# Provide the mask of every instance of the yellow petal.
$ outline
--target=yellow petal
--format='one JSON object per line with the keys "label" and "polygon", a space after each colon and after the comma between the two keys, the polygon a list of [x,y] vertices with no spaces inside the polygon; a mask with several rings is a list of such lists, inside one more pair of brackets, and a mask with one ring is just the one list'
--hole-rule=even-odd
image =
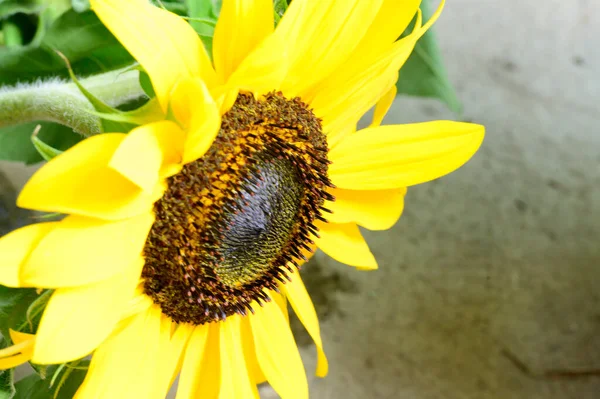
{"label": "yellow petal", "polygon": [[410,55],[417,41],[431,26],[438,18],[444,6],[444,1],[440,2],[437,10],[425,25],[421,26],[422,18],[418,9],[416,22],[412,33],[388,47],[390,37],[394,36],[393,27],[387,28],[382,28],[383,21],[387,19],[381,13],[385,13],[391,18],[403,10],[394,11],[393,8],[405,7],[406,14],[399,16],[398,27],[402,27],[414,14],[415,0],[391,4],[392,0],[388,0],[381,8],[380,14],[375,20],[372,26],[379,26],[365,35],[362,42],[351,57],[328,77],[316,85],[310,96],[305,98],[317,115],[323,119],[323,131],[328,135],[339,130],[350,123],[355,123],[395,85],[398,77],[398,71]]}
{"label": "yellow petal", "polygon": [[117,334],[113,334],[94,352],[86,378],[75,396],[76,399],[116,398],[135,398],[162,399],[168,387],[157,387],[155,384],[160,371],[159,356],[161,349],[161,316],[159,308],[153,308],[134,317],[127,327]]}
{"label": "yellow petal", "polygon": [[381,5],[382,0],[365,1],[361,0],[333,1],[308,0],[304,1],[292,2],[279,24],[274,34],[281,37],[287,48],[291,58],[289,71],[282,87],[283,92],[290,97],[299,96],[304,98],[307,90],[314,84],[327,77],[347,59],[364,36]]}
{"label": "yellow petal", "polygon": [[281,37],[276,35],[271,35],[264,40],[244,59],[236,70],[231,75],[227,83],[227,89],[245,91],[253,93],[256,98],[271,91],[280,89],[287,72],[289,63],[289,52]]}
{"label": "yellow petal", "polygon": [[329,152],[329,159],[333,162],[329,169],[329,174],[333,184],[340,188],[363,190],[374,190],[404,187],[429,181],[449,173],[460,167],[470,159],[482,143],[485,128],[480,125],[448,121],[436,121],[424,123],[386,126],[365,129],[347,137]]}
{"label": "yellow petal", "polygon": [[364,269],[376,269],[377,265],[376,261],[367,244],[361,234],[356,224],[352,223],[339,224],[335,223],[324,223],[318,222],[317,225],[320,238],[316,239],[316,243],[321,250],[334,259],[342,263]]}
{"label": "yellow petal", "polygon": [[189,163],[203,156],[213,142],[219,130],[221,121],[218,107],[204,83],[199,79],[188,79],[180,82],[174,89],[172,98],[171,107],[175,116],[184,128],[187,134],[184,146],[183,159],[183,163]]}
{"label": "yellow petal", "polygon": [[84,285],[101,281],[127,270],[141,255],[149,231],[154,220],[152,212],[120,221],[113,222],[77,216],[69,216],[64,219],[50,232],[44,237],[21,268],[20,279],[25,285],[49,288],[70,287]]}
{"label": "yellow petal", "polygon": [[249,317],[255,345],[257,360],[267,380],[282,399],[303,399],[308,398],[308,387],[304,367],[289,326],[284,317],[279,307],[273,303],[269,303],[262,307],[257,306],[256,313]]}
{"label": "yellow petal", "polygon": [[[165,315],[161,315],[161,334],[160,338],[158,363],[160,368],[158,377],[155,382],[154,391],[160,399],[165,398],[171,386],[179,373],[183,362],[184,350],[191,335],[194,329],[193,325],[183,324],[178,325]],[[170,334],[173,329],[175,329],[174,333]]]}
{"label": "yellow petal", "polygon": [[311,299],[302,281],[300,274],[297,272],[292,275],[292,281],[282,286],[294,311],[314,341],[317,349],[317,364],[316,375],[320,377],[325,377],[328,372],[328,362],[323,349],[323,344],[321,338],[318,318]]}
{"label": "yellow petal", "polygon": [[221,80],[225,82],[248,54],[265,38],[273,31],[274,20],[273,15],[273,5],[272,0],[257,0],[253,1],[241,0],[224,0],[222,5],[218,21],[215,30],[213,42],[213,58],[216,71]]}
{"label": "yellow petal", "polygon": [[324,206],[334,212],[326,215],[328,221],[336,223],[347,223],[354,222],[361,226],[371,230],[385,230],[391,228],[401,216],[404,206],[404,197],[406,193],[406,188],[399,189],[359,191],[355,190],[335,189],[329,191],[335,198],[334,202],[327,201]]}
{"label": "yellow petal", "polygon": [[33,361],[38,364],[52,364],[68,362],[86,356],[97,347],[111,332],[120,318],[124,308],[132,297],[141,272],[144,259],[139,259],[132,265],[126,271],[101,282],[81,287],[57,289],[52,296],[43,314],[37,333],[37,339],[34,351]]}
{"label": "yellow petal", "polygon": [[326,137],[327,139],[328,148],[331,150],[342,140],[347,136],[356,133],[356,123],[350,123],[350,124],[334,131],[329,131]]}
{"label": "yellow petal", "polygon": [[16,230],[4,236],[0,240],[0,284],[11,287],[18,287],[22,286],[19,276],[21,266],[38,244],[43,237],[58,224],[54,222],[48,222],[29,225]]}
{"label": "yellow petal", "polygon": [[95,135],[83,141],[53,159],[36,172],[24,187],[17,200],[17,205],[24,208],[44,211],[79,215],[114,220],[133,216],[151,211],[154,203],[162,194],[162,187],[157,187],[156,192],[149,193],[142,190],[120,174],[107,166],[113,154],[125,137],[125,134],[115,133]]}
{"label": "yellow petal", "polygon": [[26,352],[31,349],[35,341],[35,335],[31,334],[23,333],[10,329],[9,330],[10,337],[14,344],[5,348],[0,349],[0,357],[2,358],[12,356],[17,354]]}
{"label": "yellow petal", "polygon": [[10,337],[14,344],[14,345],[8,347],[0,350],[0,370],[9,369],[20,365],[32,359],[33,349],[35,342],[36,335],[24,333],[9,329]]}
{"label": "yellow petal", "polygon": [[0,370],[7,370],[16,367],[25,363],[31,360],[31,353],[21,353],[16,355],[8,357],[0,358]]}
{"label": "yellow petal", "polygon": [[367,59],[371,59],[384,51],[401,36],[417,12],[421,0],[384,0],[375,18],[364,36],[352,55],[352,60]]}
{"label": "yellow petal", "polygon": [[219,323],[211,323],[197,326],[194,330],[189,340],[184,357],[176,397],[176,399],[217,398],[219,394],[220,376],[220,368]]}
{"label": "yellow petal", "polygon": [[9,328],[9,333],[12,341],[16,344],[21,344],[25,343],[28,345],[32,345],[35,341],[35,334],[24,333],[10,329]]}
{"label": "yellow petal", "polygon": [[211,87],[216,84],[216,76],[202,43],[198,36],[191,26],[180,17],[170,12],[155,7],[145,0],[91,0],[90,4],[102,22],[145,69],[149,75],[156,95],[164,111],[167,109],[170,91],[179,79],[200,77]]}
{"label": "yellow petal", "polygon": [[[243,317],[241,321],[241,337],[246,363],[251,380],[256,384],[258,384],[266,382],[266,378],[261,370],[256,357],[256,352],[250,324],[249,317]],[[283,295],[277,295],[282,299]]]}
{"label": "yellow petal", "polygon": [[392,104],[395,98],[397,93],[397,88],[394,84],[388,91],[377,103],[374,110],[373,119],[370,127],[375,127],[380,126],[384,118]]}
{"label": "yellow petal", "polygon": [[135,128],[123,140],[109,161],[109,167],[115,170],[145,191],[152,192],[162,175],[161,171],[180,163],[182,158],[185,135],[175,123],[170,121],[160,121]]}
{"label": "yellow petal", "polygon": [[[279,307],[287,322],[289,323],[289,318],[287,300],[285,296],[272,291],[269,291],[269,295],[272,299]],[[315,252],[309,252],[305,250],[301,252],[309,259]],[[284,288],[286,284],[279,284],[279,288],[280,290]],[[291,266],[292,268],[296,268],[292,265]],[[316,244],[314,248],[316,251]]]}
{"label": "yellow petal", "polygon": [[356,124],[363,114],[376,104],[396,83],[398,76],[398,71],[408,58],[421,34],[421,18],[419,13],[412,33],[396,42],[376,58],[356,58],[346,64],[315,87],[314,95],[306,99],[314,109],[317,116],[323,118],[323,131],[328,135],[351,124]]}
{"label": "yellow petal", "polygon": [[225,322],[220,322],[220,350],[221,362],[220,385],[219,398],[223,399],[244,398],[258,398],[258,392],[255,385],[250,379],[242,345],[241,326],[241,321],[238,315],[228,316]]}

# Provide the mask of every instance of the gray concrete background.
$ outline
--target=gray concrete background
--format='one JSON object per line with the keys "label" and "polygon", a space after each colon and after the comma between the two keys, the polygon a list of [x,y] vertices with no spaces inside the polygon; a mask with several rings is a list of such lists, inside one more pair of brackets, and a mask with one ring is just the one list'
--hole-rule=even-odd
{"label": "gray concrete background", "polygon": [[[600,376],[575,376],[568,378],[543,378],[538,375],[553,368],[569,371],[600,369],[600,144],[600,57],[595,39],[600,39],[600,2],[596,0],[450,0],[436,28],[450,76],[464,104],[466,119],[487,125],[487,135],[482,149],[465,168],[443,179],[408,190],[405,212],[398,225],[386,232],[364,233],[381,265],[377,272],[360,272],[337,263],[319,252],[303,274],[322,321],[322,331],[331,370],[327,379],[310,378],[312,398],[501,399],[600,399]],[[453,118],[452,114],[435,101],[398,98],[386,120],[385,124]],[[294,324],[309,374],[314,370],[314,350],[298,323]],[[16,165],[1,165],[18,187],[28,173]],[[275,397],[267,387],[262,397]],[[511,361],[504,353],[509,352],[519,359]]]}

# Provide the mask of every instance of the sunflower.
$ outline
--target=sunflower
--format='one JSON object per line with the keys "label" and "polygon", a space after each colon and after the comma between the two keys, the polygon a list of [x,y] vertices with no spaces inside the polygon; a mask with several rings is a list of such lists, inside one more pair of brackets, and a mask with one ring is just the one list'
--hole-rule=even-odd
{"label": "sunflower", "polygon": [[[305,372],[288,324],[288,301],[317,344],[318,355],[317,376],[328,373],[316,314],[297,269],[317,247],[338,261],[366,270],[378,267],[357,226],[379,231],[393,226],[402,212],[406,187],[434,179],[461,167],[475,152],[483,140],[483,126],[447,121],[391,126],[379,126],[394,97],[398,72],[419,39],[441,12],[422,25],[418,0],[348,0],[342,1],[294,0],[274,30],[272,0],[224,0],[215,31],[212,62],[195,31],[182,19],[143,0],[91,0],[92,9],[148,73],[162,111],[155,122],[136,127],[129,133],[107,133],[88,138],[47,163],[29,180],[18,198],[19,207],[68,215],[63,220],[26,226],[0,239],[0,283],[13,287],[37,287],[54,289],[35,336],[14,332],[14,346],[0,352],[5,368],[26,360],[41,364],[62,363],[93,354],[88,374],[76,397],[119,397],[162,398],[179,373],[178,398],[205,397],[242,398],[257,396],[256,384],[268,381],[283,398],[308,397]],[[375,106],[372,125],[356,132],[357,121]],[[417,14],[413,31],[401,40],[397,39]]]}

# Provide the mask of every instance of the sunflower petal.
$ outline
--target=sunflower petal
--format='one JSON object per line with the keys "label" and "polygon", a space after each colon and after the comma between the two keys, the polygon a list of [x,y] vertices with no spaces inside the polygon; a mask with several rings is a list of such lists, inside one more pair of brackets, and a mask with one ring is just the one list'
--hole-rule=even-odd
{"label": "sunflower petal", "polygon": [[355,223],[347,223],[343,224],[331,223],[319,223],[317,225],[320,237],[316,240],[316,244],[321,250],[334,259],[345,264],[363,269],[376,269],[377,265],[376,261],[367,244],[362,236],[358,227]]}
{"label": "sunflower petal", "polygon": [[114,220],[133,216],[151,211],[153,204],[162,194],[161,187],[157,186],[156,190],[151,193],[145,192],[120,174],[107,166],[114,153],[127,135],[118,133],[109,133],[90,137],[50,161],[34,174],[24,187],[16,202],[19,207],[49,212],[55,212]]}
{"label": "sunflower petal", "polygon": [[372,123],[371,123],[370,127],[375,127],[380,126],[384,118],[392,104],[395,98],[397,93],[397,88],[394,84],[388,91],[377,103],[374,110]]}
{"label": "sunflower petal", "polygon": [[[249,317],[243,317],[241,321],[241,338],[248,371],[251,379],[256,384],[258,384],[266,382],[266,378],[261,370],[256,357],[256,351],[249,319]],[[283,297],[280,294],[279,297]]]}
{"label": "sunflower petal", "polygon": [[176,399],[217,398],[219,395],[220,368],[219,323],[212,323],[198,326],[193,331],[186,348],[182,366],[176,397]]}
{"label": "sunflower petal", "polygon": [[80,286],[101,281],[123,272],[139,259],[149,230],[154,220],[152,212],[120,221],[113,222],[77,216],[69,216],[58,223],[56,227],[44,237],[22,266],[20,273],[20,278],[24,285],[51,288]]}
{"label": "sunflower petal", "polygon": [[398,77],[398,71],[410,55],[418,39],[421,35],[421,15],[419,11],[412,33],[396,42],[376,58],[365,58],[357,57],[346,63],[333,74],[318,84],[314,95],[307,99],[317,115],[323,119],[323,131],[328,135],[333,133],[349,124],[354,124],[394,86]]}
{"label": "sunflower petal", "polygon": [[228,81],[226,86],[229,90],[234,89],[252,92],[256,98],[273,90],[280,88],[288,70],[289,61],[288,57],[290,53],[286,47],[286,43],[282,41],[281,37],[276,35],[270,35],[264,40],[242,61],[237,69],[233,72]]}
{"label": "sunflower petal", "polygon": [[213,44],[213,57],[216,73],[224,83],[250,52],[265,38],[273,32],[274,21],[272,0],[257,0],[253,1],[241,0],[224,0],[222,5],[218,21],[215,30]]}
{"label": "sunflower petal", "polygon": [[398,189],[359,191],[355,190],[335,189],[329,191],[335,197],[335,201],[331,202],[326,202],[324,206],[334,212],[327,215],[328,221],[336,223],[347,223],[354,222],[361,226],[371,230],[385,230],[391,228],[401,216],[404,206],[404,197],[406,193],[406,188]]}
{"label": "sunflower petal", "polygon": [[164,112],[167,109],[170,91],[179,79],[200,77],[211,87],[216,84],[216,76],[200,39],[191,26],[180,17],[170,12],[155,7],[145,0],[90,0],[91,6],[103,23],[144,68],[149,75],[155,92]]}
{"label": "sunflower petal", "polygon": [[318,318],[311,299],[298,272],[292,274],[292,281],[282,286],[294,311],[314,341],[317,349],[317,364],[316,375],[319,377],[325,377],[328,372],[328,362],[323,349],[323,344],[321,338]]}
{"label": "sunflower petal", "polygon": [[291,331],[279,307],[273,303],[269,303],[262,307],[257,306],[256,313],[250,317],[250,323],[254,339],[257,360],[265,376],[275,391],[284,399],[301,399],[308,398],[308,387],[304,367]]}
{"label": "sunflower petal", "polygon": [[31,360],[31,353],[21,353],[16,355],[4,358],[0,358],[0,370],[7,370],[21,365]]}
{"label": "sunflower petal", "polygon": [[234,398],[258,398],[258,392],[255,385],[250,379],[242,344],[241,327],[241,321],[239,316],[234,315],[228,317],[225,322],[220,323],[220,354],[221,364],[220,387],[219,398],[225,399]]}
{"label": "sunflower petal", "polygon": [[21,266],[40,242],[57,224],[56,222],[48,222],[29,225],[16,230],[4,236],[0,240],[0,284],[10,287],[22,287],[19,276]]}
{"label": "sunflower petal", "polygon": [[[161,322],[160,351],[158,361],[160,369],[158,377],[155,382],[154,390],[160,398],[165,398],[170,388],[181,369],[184,354],[184,350],[193,331],[193,326],[185,324],[178,325],[165,315],[162,315]],[[175,332],[171,335],[172,328],[175,328]]]}
{"label": "sunflower petal", "polygon": [[329,169],[330,178],[335,185],[340,188],[360,190],[375,190],[405,187],[429,181],[449,173],[460,167],[470,159],[482,143],[485,128],[480,125],[448,121],[436,121],[424,123],[386,126],[365,129],[347,137],[329,152],[329,158],[333,162]]}
{"label": "sunflower petal", "polygon": [[10,338],[14,344],[0,350],[0,358],[8,357],[29,351],[31,351],[35,341],[35,335],[33,334],[22,333],[11,329],[9,329]]}
{"label": "sunflower petal", "polygon": [[[314,84],[327,77],[348,58],[365,34],[381,6],[382,0],[367,1],[361,0],[335,1],[324,2],[319,0],[292,2],[276,29],[275,35],[281,37],[287,48],[292,58],[288,74],[282,87],[282,91],[289,97],[300,96],[304,98],[308,89]],[[326,23],[315,23],[315,21],[326,21]]]}
{"label": "sunflower petal", "polygon": [[416,14],[422,0],[384,0],[369,28],[351,56],[353,60],[366,60],[374,58],[375,55],[380,54],[385,50],[400,37]]}
{"label": "sunflower petal", "polygon": [[219,109],[204,83],[199,79],[188,79],[180,82],[175,88],[172,95],[171,108],[176,118],[183,126],[187,133],[183,153],[183,163],[189,163],[203,156],[210,146],[215,138],[219,130],[221,119],[220,121]]}
{"label": "sunflower petal", "polygon": [[159,353],[161,349],[161,314],[159,308],[151,308],[147,311],[139,314],[132,319],[127,327],[116,334],[112,334],[106,341],[102,343],[94,353],[86,378],[76,394],[75,399],[102,398],[135,398],[162,399],[169,387],[156,387],[155,385],[160,367],[159,360]]}
{"label": "sunflower petal", "polygon": [[117,171],[136,185],[147,192],[152,192],[161,177],[165,169],[169,169],[181,162],[185,135],[173,121],[160,121],[135,128],[126,136],[109,161],[109,167]]}
{"label": "sunflower petal", "polygon": [[140,274],[144,259],[140,258],[124,272],[98,283],[80,287],[57,289],[52,296],[44,312],[38,329],[33,358],[33,362],[39,364],[54,364],[67,362],[86,356],[97,347],[111,332],[120,319],[122,311],[133,296]]}

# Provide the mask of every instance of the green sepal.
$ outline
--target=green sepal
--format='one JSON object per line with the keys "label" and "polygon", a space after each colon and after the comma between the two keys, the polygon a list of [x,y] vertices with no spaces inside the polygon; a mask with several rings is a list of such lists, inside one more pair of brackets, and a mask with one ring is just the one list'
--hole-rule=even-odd
{"label": "green sepal", "polygon": [[109,114],[100,112],[88,111],[90,113],[99,117],[110,121],[123,123],[134,126],[137,125],[141,125],[163,120],[165,117],[159,104],[156,99],[152,99],[140,107],[131,111],[120,111],[117,113],[113,113]]}
{"label": "green sepal", "polygon": [[[90,102],[96,111],[109,115],[122,113],[119,110],[108,105],[99,99],[86,89],[79,81],[75,75],[67,58],[61,53],[57,52],[60,57],[64,60],[66,67],[71,78],[81,92]],[[119,122],[113,120],[102,118],[101,122],[103,131],[106,132],[121,132],[126,133],[130,131],[135,125],[129,123]]]}
{"label": "green sepal", "polygon": [[63,151],[56,149],[49,145],[43,142],[38,136],[38,134],[41,129],[41,125],[37,125],[32,135],[31,136],[31,140],[33,145],[40,155],[44,160],[49,161],[53,158],[62,153]]}

